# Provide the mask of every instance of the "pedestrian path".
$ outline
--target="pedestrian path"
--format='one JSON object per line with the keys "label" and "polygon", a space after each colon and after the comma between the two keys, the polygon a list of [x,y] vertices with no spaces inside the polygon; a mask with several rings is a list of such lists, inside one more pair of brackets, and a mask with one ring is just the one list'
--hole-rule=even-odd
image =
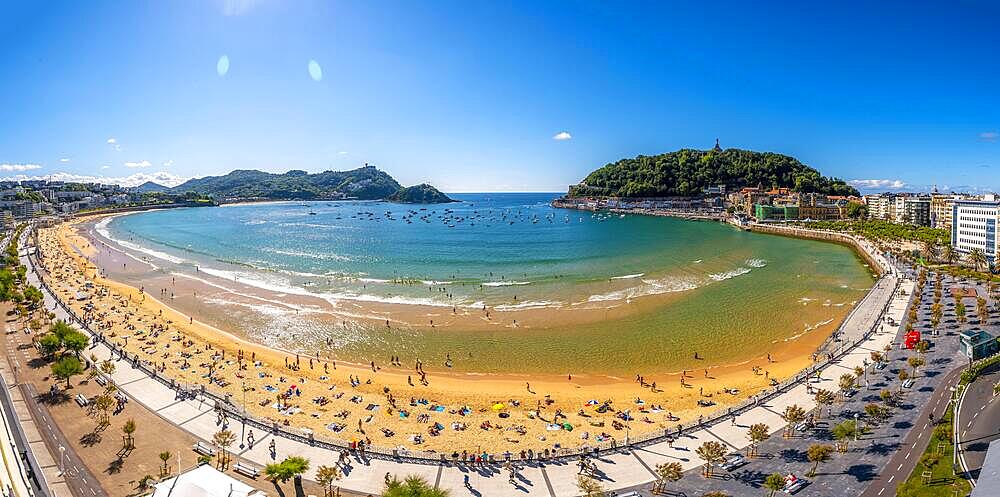
{"label": "pedestrian path", "polygon": [[[508,480],[508,474],[495,466],[471,468],[463,465],[438,465],[375,459],[362,460],[354,456],[353,465],[338,484],[343,488],[358,492],[377,494],[382,490],[386,473],[399,476],[418,475],[451,492],[453,496],[474,495],[486,497],[517,495],[558,497],[577,495],[576,478],[579,468],[573,462],[551,462],[523,465],[519,470],[520,476],[513,486]],[[603,483],[609,489],[632,487],[654,481],[650,468],[668,462],[679,462],[686,471],[704,464],[694,451],[704,442],[721,440],[735,450],[748,446],[746,430],[751,424],[766,423],[774,434],[786,425],[779,415],[786,407],[795,404],[809,411],[817,405],[803,382],[737,414],[735,425],[729,419],[685,433],[671,443],[666,440],[642,447],[606,452],[592,459]],[[862,365],[872,350],[880,350],[895,339],[898,328],[886,325],[885,315],[898,323],[902,322],[915,285],[912,280],[904,279],[897,285],[896,276],[891,274],[883,278],[863,304],[867,307],[851,313],[841,330],[844,344],[854,343],[849,337],[862,337],[870,330],[876,330],[861,343],[822,370],[814,387],[837,391],[840,375]],[[214,433],[221,429],[211,401],[196,399],[179,400],[173,390],[133,366],[131,361],[121,360],[102,342],[90,351],[100,360],[113,359],[117,367],[113,379],[128,396],[182,429],[209,443]],[[233,419],[227,429],[241,436],[246,431],[255,430],[257,444],[240,454],[243,459],[262,466],[290,455],[299,455],[310,459],[312,467],[336,464],[338,453],[284,437],[275,439],[275,454],[270,452],[268,439],[257,429]],[[45,307],[56,310],[57,318],[73,322],[49,293],[45,291]],[[195,457],[189,448],[175,448],[181,456]],[[31,283],[40,286],[33,272],[28,274]]]}

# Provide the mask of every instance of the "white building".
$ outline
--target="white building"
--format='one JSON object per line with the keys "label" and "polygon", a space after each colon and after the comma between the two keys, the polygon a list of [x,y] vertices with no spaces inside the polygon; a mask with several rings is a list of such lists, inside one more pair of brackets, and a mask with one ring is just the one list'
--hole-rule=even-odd
{"label": "white building", "polygon": [[869,218],[874,219],[892,221],[895,217],[895,208],[894,197],[890,194],[876,194],[874,195],[866,195],[864,199],[869,211]]}
{"label": "white building", "polygon": [[995,263],[997,254],[1000,249],[997,243],[997,226],[1000,222],[1000,203],[993,194],[988,194],[981,201],[973,200],[956,200],[953,208],[952,245],[959,253],[966,254],[977,248],[983,251],[991,265]]}

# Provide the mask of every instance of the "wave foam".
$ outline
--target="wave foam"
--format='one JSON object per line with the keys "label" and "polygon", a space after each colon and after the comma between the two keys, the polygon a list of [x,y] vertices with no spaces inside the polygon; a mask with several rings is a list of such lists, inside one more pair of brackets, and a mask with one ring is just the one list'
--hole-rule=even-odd
{"label": "wave foam", "polygon": [[745,267],[738,267],[740,268],[720,273],[709,274],[709,278],[716,281],[722,281],[750,273],[752,269]]}
{"label": "wave foam", "polygon": [[515,286],[519,286],[528,285],[532,282],[518,281],[493,281],[482,283],[483,286],[492,287]]}
{"label": "wave foam", "polygon": [[646,274],[644,273],[635,273],[637,274],[632,274],[612,277],[611,279],[616,280],[633,279],[640,278]]}
{"label": "wave foam", "polygon": [[101,221],[95,225],[95,229],[100,235],[113,242],[123,247],[152,256],[153,257],[173,263],[180,264],[187,262],[186,260],[181,258],[134,243],[124,240],[117,239],[112,236],[107,228],[108,223],[114,218],[110,217]]}

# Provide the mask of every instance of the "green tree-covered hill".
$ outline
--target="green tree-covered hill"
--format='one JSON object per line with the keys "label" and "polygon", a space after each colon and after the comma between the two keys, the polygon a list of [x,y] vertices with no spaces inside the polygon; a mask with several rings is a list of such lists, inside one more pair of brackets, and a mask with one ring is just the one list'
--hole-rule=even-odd
{"label": "green tree-covered hill", "polygon": [[731,190],[749,186],[784,187],[800,192],[814,192],[835,195],[858,195],[858,191],[840,179],[822,176],[820,172],[789,156],[767,152],[757,152],[737,149],[707,150],[682,149],[677,151],[651,156],[642,155],[608,164],[590,173],[580,184],[570,187],[569,196],[655,197],[660,196],[688,196],[700,194],[705,187],[723,184]]}

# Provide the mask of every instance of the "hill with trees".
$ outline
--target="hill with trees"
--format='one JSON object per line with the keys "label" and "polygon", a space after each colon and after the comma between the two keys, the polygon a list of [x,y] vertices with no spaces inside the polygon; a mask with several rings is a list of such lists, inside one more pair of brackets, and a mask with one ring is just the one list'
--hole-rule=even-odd
{"label": "hill with trees", "polygon": [[425,197],[432,203],[451,200],[429,185],[410,187],[416,190],[405,189],[387,173],[374,167],[367,166],[347,171],[328,171],[312,174],[299,170],[292,170],[282,174],[271,173],[255,170],[235,170],[225,175],[196,178],[170,189],[170,193],[179,194],[191,192],[223,199],[301,200],[347,198],[366,200],[377,200],[390,199],[398,195],[418,204]]}
{"label": "hill with trees", "polygon": [[573,197],[646,197],[687,196],[699,195],[707,186],[726,185],[729,190],[745,187],[787,188],[804,193],[814,192],[832,195],[859,195],[858,190],[839,179],[823,176],[820,172],[789,156],[768,152],[758,152],[731,148],[707,150],[684,149],[653,156],[642,155],[608,164],[590,173],[580,184],[571,186],[568,195]]}
{"label": "hill with trees", "polygon": [[386,199],[390,201],[402,203],[416,203],[423,204],[456,202],[455,201],[432,186],[426,183],[400,189],[400,190]]}

